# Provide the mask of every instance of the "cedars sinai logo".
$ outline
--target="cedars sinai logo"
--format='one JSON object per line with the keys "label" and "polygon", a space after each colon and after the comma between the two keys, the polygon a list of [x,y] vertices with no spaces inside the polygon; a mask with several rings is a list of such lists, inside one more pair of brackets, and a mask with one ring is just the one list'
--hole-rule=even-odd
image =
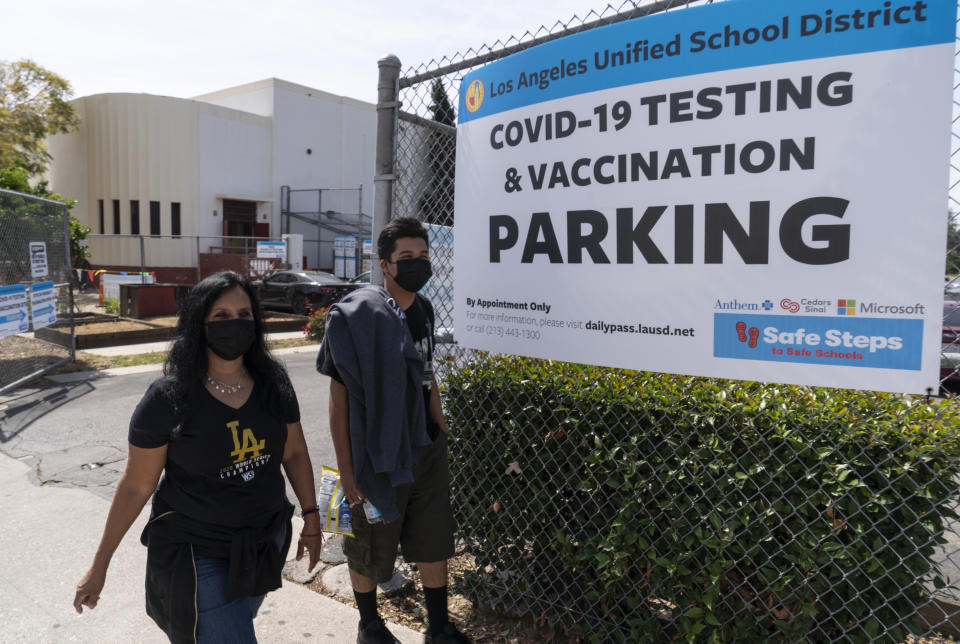
{"label": "cedars sinai logo", "polygon": [[801,307],[800,303],[794,301],[787,298],[782,298],[779,304],[781,308],[791,313],[798,313]]}
{"label": "cedars sinai logo", "polygon": [[484,98],[484,86],[481,80],[476,79],[467,87],[466,100],[466,107],[469,113],[476,113],[482,105]]}

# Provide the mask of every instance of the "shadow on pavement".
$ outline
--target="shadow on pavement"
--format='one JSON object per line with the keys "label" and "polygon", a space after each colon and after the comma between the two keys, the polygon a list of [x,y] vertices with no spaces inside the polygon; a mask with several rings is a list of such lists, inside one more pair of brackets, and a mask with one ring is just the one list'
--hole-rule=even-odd
{"label": "shadow on pavement", "polygon": [[26,392],[20,397],[6,400],[4,408],[0,412],[0,444],[6,443],[14,438],[36,420],[63,405],[95,390],[95,388],[89,380],[54,385]]}

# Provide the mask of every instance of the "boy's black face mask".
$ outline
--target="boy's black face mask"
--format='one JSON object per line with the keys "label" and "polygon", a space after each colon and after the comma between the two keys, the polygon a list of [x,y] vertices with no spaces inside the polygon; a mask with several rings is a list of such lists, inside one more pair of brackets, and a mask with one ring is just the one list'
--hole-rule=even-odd
{"label": "boy's black face mask", "polygon": [[256,337],[254,321],[250,319],[237,319],[211,321],[207,323],[207,344],[216,355],[225,360],[233,360],[245,354],[251,347]]}
{"label": "boy's black face mask", "polygon": [[425,285],[432,275],[432,268],[429,260],[421,258],[415,258],[411,259],[402,259],[395,262],[397,269],[397,274],[393,280],[402,288],[410,292],[417,292]]}

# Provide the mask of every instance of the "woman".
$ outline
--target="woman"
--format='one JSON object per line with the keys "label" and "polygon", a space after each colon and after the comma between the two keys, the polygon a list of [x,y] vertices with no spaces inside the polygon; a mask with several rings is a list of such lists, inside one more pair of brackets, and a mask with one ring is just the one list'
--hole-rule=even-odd
{"label": "woman", "polygon": [[287,501],[280,460],[302,508],[305,525],[298,544],[297,559],[308,550],[311,570],[318,562],[322,541],[312,468],[301,426],[297,399],[284,368],[271,357],[264,342],[263,322],[255,292],[247,281],[234,272],[222,272],[198,282],[181,305],[176,338],[164,367],[164,376],[151,384],[129,422],[129,460],[118,486],[92,566],[78,585],[74,603],[76,610],[96,607],[113,552],[155,489],[151,518],[140,539],[148,547],[146,580],[147,612],[176,644],[183,642],[256,642],[252,621],[266,592],[281,586],[280,574],[291,537],[292,505]]}

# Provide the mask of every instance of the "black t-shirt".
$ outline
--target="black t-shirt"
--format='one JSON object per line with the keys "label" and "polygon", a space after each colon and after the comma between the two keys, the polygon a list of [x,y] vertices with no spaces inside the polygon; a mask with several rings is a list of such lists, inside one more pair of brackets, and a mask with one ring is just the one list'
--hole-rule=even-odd
{"label": "black t-shirt", "polygon": [[[424,366],[423,381],[423,387],[427,432],[432,440],[436,440],[440,430],[430,413],[430,402],[434,371],[433,367],[434,333],[435,316],[433,307],[429,300],[417,293],[410,307],[403,311],[406,323],[412,338],[417,347]],[[335,366],[328,346],[324,344],[325,352],[319,371],[341,383],[344,383]]]}
{"label": "black t-shirt", "polygon": [[281,466],[287,432],[285,424],[299,421],[299,408],[295,395],[285,405],[282,419],[273,414],[261,403],[256,384],[245,403],[236,410],[216,399],[200,384],[188,395],[182,428],[174,435],[173,430],[177,423],[171,404],[164,394],[166,384],[161,378],[152,384],[136,408],[129,426],[129,443],[142,448],[168,447],[164,474],[156,493],[156,500],[178,513],[205,522],[234,527],[257,527],[265,525],[284,507],[285,489]]}

